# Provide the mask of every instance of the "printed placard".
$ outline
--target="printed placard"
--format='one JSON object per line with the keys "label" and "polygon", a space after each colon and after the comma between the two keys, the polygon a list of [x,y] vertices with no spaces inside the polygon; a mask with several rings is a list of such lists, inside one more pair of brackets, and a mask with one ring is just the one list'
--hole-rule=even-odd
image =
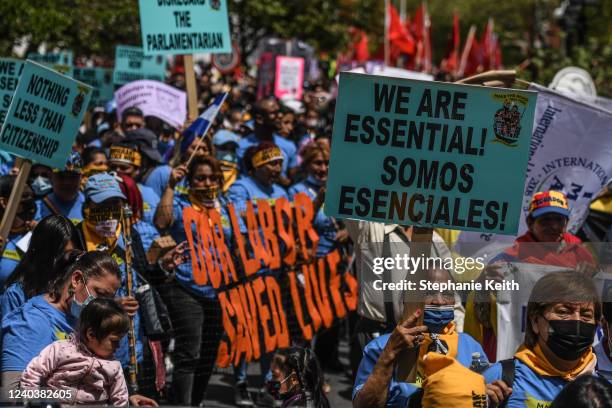
{"label": "printed placard", "polygon": [[12,97],[17,87],[18,82],[24,66],[24,61],[11,58],[0,58],[0,129],[8,111]]}
{"label": "printed placard", "polygon": [[163,82],[165,77],[165,70],[166,62],[164,57],[160,55],[154,56],[148,56],[143,54],[142,48],[131,46],[120,45],[116,47],[115,64],[113,79],[113,83],[117,85],[122,85],[134,81],[146,79]]}
{"label": "printed placard", "polygon": [[340,76],[339,93],[336,108],[330,168],[324,210],[330,216],[399,224],[512,234],[517,232],[537,94],[530,91],[412,80],[342,72]]}
{"label": "printed placard", "polygon": [[231,41],[226,0],[199,0],[185,1],[163,0],[139,0],[143,50],[146,55],[157,55],[207,53],[231,53]]}
{"label": "printed placard", "polygon": [[91,87],[58,73],[52,69],[28,60],[25,64],[0,134],[0,148],[24,158],[55,168],[63,168],[72,146],[92,94]]}

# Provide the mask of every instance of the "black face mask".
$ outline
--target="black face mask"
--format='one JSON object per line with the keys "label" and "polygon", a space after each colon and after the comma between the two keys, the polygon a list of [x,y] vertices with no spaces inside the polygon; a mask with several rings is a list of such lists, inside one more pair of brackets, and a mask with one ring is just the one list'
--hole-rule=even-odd
{"label": "black face mask", "polygon": [[547,320],[549,325],[549,335],[546,344],[559,358],[570,361],[579,359],[588,349],[592,345],[596,329],[596,324],[583,322],[579,320]]}

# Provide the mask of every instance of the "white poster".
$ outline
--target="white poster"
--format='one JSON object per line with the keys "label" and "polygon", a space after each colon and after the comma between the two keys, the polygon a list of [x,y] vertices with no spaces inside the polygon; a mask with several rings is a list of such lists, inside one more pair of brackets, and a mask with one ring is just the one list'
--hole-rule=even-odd
{"label": "white poster", "polygon": [[186,93],[175,88],[157,81],[145,80],[141,80],[128,83],[117,90],[114,94],[115,100],[117,104],[117,114],[118,120],[121,120],[121,115],[124,110],[130,107],[137,107],[141,109],[145,116],[154,116],[163,120],[173,127],[178,128],[184,124],[187,114],[187,110]]}

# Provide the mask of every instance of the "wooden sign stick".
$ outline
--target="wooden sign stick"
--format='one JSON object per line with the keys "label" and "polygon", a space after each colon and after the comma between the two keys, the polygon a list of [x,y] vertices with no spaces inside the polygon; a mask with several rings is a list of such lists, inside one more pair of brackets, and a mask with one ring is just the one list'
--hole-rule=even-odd
{"label": "wooden sign stick", "polygon": [[22,159],[19,165],[19,171],[12,190],[0,224],[0,237],[2,240],[0,243],[0,253],[2,253],[6,244],[15,217],[19,206],[24,189],[27,183],[29,174],[32,166],[32,162],[28,160]]}

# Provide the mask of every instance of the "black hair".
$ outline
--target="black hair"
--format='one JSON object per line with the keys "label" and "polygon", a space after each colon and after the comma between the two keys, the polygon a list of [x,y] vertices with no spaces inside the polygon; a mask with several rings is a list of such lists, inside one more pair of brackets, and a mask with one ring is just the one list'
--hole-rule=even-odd
{"label": "black hair", "polygon": [[95,156],[98,154],[102,154],[106,156],[105,150],[101,148],[96,146],[89,146],[83,150],[83,152],[81,156],[83,162],[83,166],[85,166],[89,164],[94,161]]}
{"label": "black hair", "polygon": [[0,176],[0,197],[5,198],[9,198],[15,182],[16,178],[16,176],[8,175],[3,175],[5,176]]}
{"label": "black hair", "polygon": [[113,275],[121,280],[121,273],[119,267],[112,257],[105,252],[101,251],[93,251],[87,252],[79,250],[73,250],[65,253],[56,263],[53,274],[56,277],[49,289],[49,294],[53,300],[58,300],[61,296],[62,289],[66,283],[70,280],[73,273],[78,270],[81,271],[86,279],[93,277],[100,277],[107,273]]}
{"label": "black hair", "polygon": [[599,377],[588,375],[578,376],[577,379],[567,384],[556,397],[549,408],[609,408],[612,400],[612,385],[605,379]]}
{"label": "black hair", "polygon": [[121,123],[125,122],[126,118],[129,116],[138,116],[144,118],[144,115],[141,109],[137,107],[133,106],[124,110],[121,115]]}
{"label": "black hair", "polygon": [[295,393],[302,393],[305,401],[311,401],[313,408],[329,408],[329,402],[323,391],[324,375],[313,351],[307,348],[297,347],[292,347],[278,350],[274,358],[275,363],[280,367],[282,372],[286,375],[295,374],[299,383],[300,389]]}
{"label": "black hair", "polygon": [[63,216],[59,215],[51,215],[45,217],[37,224],[32,233],[28,249],[14,270],[5,283],[5,288],[16,282],[21,283],[26,299],[45,293],[48,289],[49,284],[55,280],[57,271],[54,266],[64,254],[64,249],[69,242],[76,243],[78,234],[76,228],[72,222]]}
{"label": "black hair", "polygon": [[79,316],[78,329],[78,335],[81,341],[87,339],[87,332],[91,329],[95,338],[100,341],[111,334],[125,335],[129,329],[130,320],[128,316],[121,306],[113,299],[109,298],[96,298],[87,304],[83,309]]}

